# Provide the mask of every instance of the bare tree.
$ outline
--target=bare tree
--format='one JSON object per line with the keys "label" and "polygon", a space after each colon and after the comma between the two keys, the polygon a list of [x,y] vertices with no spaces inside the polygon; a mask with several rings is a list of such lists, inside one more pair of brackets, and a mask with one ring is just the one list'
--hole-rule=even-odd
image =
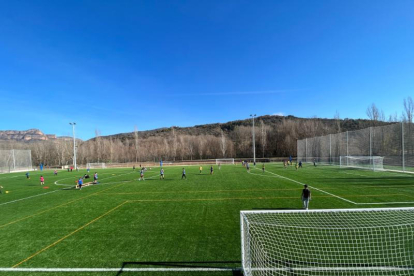
{"label": "bare tree", "polygon": [[405,113],[403,115],[404,120],[409,123],[413,123],[414,109],[414,102],[412,98],[410,97],[406,98],[408,99],[404,99],[404,111]]}
{"label": "bare tree", "polygon": [[220,148],[221,149],[222,157],[224,158],[226,154],[227,145],[226,142],[226,138],[222,129],[221,131]]}
{"label": "bare tree", "polygon": [[135,149],[135,163],[139,162],[138,161],[139,150],[138,137],[138,129],[136,125],[134,127],[134,133],[135,145],[134,143]]}
{"label": "bare tree", "polygon": [[337,133],[340,133],[341,131],[341,121],[340,116],[338,111],[336,111],[334,117],[336,125],[336,129]]}
{"label": "bare tree", "polygon": [[264,159],[266,150],[267,144],[267,137],[268,127],[264,124],[263,120],[260,120],[260,138],[262,149],[262,156]]}
{"label": "bare tree", "polygon": [[383,111],[377,108],[375,104],[373,102],[372,105],[367,108],[366,113],[368,117],[371,121],[372,126],[377,126],[379,121],[385,121],[385,116]]}
{"label": "bare tree", "polygon": [[177,150],[177,135],[176,137],[174,126],[172,129],[172,145],[173,143],[172,152],[172,156],[174,161],[176,160]]}
{"label": "bare tree", "polygon": [[96,145],[97,161],[98,163],[101,162],[102,158],[102,141],[101,134],[100,130],[96,129],[95,130],[95,137],[96,135],[95,141]]}

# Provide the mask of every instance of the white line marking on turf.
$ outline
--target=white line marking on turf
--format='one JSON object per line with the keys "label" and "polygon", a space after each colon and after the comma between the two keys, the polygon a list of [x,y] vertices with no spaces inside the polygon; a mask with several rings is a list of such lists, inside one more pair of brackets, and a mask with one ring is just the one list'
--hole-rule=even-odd
{"label": "white line marking on turf", "polygon": [[212,272],[217,271],[217,272],[224,271],[241,271],[242,269],[241,267],[231,268],[232,267],[215,268],[217,267],[207,268],[208,267],[202,268],[197,267],[191,268],[185,268],[0,268],[0,272],[197,272],[208,271]]}
{"label": "white line marking on turf", "polygon": [[[347,203],[357,204],[357,203],[347,199],[341,197],[325,191],[311,186],[308,187],[311,187],[313,189],[329,195],[335,197],[344,201],[349,202]],[[306,184],[301,182],[282,176],[277,174],[269,171],[266,172],[270,173],[276,175],[276,176],[293,182],[303,186]],[[256,168],[256,169],[260,170],[257,168]]]}
{"label": "white line marking on turf", "polygon": [[[308,186],[313,189],[332,196],[345,201],[351,203],[355,205],[386,205],[405,204],[413,204],[414,202],[414,201],[408,202],[385,202],[365,203],[358,203],[341,197],[325,191],[314,187],[312,186]],[[269,171],[266,171],[266,172],[274,175],[277,177],[285,179],[296,183],[301,185],[305,185],[306,184],[277,174]],[[258,174],[257,174],[252,173],[252,174],[261,176]],[[255,168],[259,170],[261,169]]]}
{"label": "white line marking on turf", "polygon": [[54,191],[49,192],[36,195],[27,197],[25,198],[23,198],[11,201],[3,203],[0,204],[0,206],[3,205],[4,205],[20,201],[36,197],[52,193],[59,191],[61,190],[56,190]]}

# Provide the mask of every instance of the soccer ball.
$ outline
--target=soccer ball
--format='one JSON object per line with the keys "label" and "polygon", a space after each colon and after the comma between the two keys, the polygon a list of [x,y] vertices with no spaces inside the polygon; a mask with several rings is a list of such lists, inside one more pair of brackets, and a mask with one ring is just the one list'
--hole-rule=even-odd
{"label": "soccer ball", "polygon": [[10,192],[9,191],[5,191],[6,194]]}

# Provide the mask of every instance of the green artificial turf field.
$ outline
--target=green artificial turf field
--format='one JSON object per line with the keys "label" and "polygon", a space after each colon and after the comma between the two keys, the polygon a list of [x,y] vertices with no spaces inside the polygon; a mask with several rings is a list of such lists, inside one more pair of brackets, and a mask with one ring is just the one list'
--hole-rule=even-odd
{"label": "green artificial turf field", "polygon": [[[296,171],[292,165],[285,169],[281,164],[266,164],[266,171],[262,172],[260,164],[249,173],[240,165],[223,165],[220,171],[216,165],[213,176],[209,172],[210,166],[203,165],[203,174],[199,173],[198,166],[186,166],[187,180],[181,179],[181,167],[165,167],[165,179],[159,180],[159,168],[145,171],[145,181],[138,181],[139,172],[131,169],[110,169],[96,170],[99,175],[99,184],[85,187],[81,190],[73,189],[76,179],[86,173],[86,169],[76,172],[59,171],[58,176],[54,176],[52,171],[44,171],[45,185],[41,187],[39,178],[42,172],[30,172],[30,179],[26,179],[24,173],[0,174],[0,184],[3,188],[0,197],[0,268],[65,268],[70,272],[2,271],[2,275],[133,275],[138,272],[127,269],[156,270],[161,269],[166,271],[141,271],[139,275],[241,275],[240,210],[287,209],[301,209],[300,197],[303,183],[309,184],[312,194],[310,209],[355,208],[414,206],[414,175],[410,174],[344,169],[328,166],[314,167],[308,164]],[[85,268],[98,268],[104,270],[97,272],[85,272]],[[224,271],[202,271],[209,268]],[[80,267],[83,272],[75,271]]]}

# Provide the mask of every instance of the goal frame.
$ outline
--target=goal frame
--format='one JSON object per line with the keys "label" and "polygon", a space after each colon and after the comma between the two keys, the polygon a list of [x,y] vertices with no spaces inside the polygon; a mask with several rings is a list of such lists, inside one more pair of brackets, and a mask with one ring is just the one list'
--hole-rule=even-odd
{"label": "goal frame", "polygon": [[[279,211],[271,210],[249,211],[240,211],[241,250],[242,266],[243,275],[247,276],[256,275],[258,274],[252,274],[252,270],[250,260],[246,252],[245,229],[249,232],[250,226],[244,215],[247,214],[259,214],[279,213],[283,214],[288,213],[323,213],[346,212],[370,212],[393,211],[414,211],[414,207],[398,207],[396,208],[365,208],[343,209],[324,209],[302,210],[277,210]],[[359,273],[366,271],[372,270],[372,267],[329,267],[330,271],[352,273],[352,271],[356,271]],[[310,271],[315,272],[325,272],[329,271],[323,267],[318,268],[296,268],[292,269],[286,268],[274,268],[274,271],[282,271],[291,273],[295,270],[302,272]],[[379,266],[374,268],[380,271],[410,271],[410,273],[414,273],[414,266],[408,267],[383,267]],[[397,226],[407,226],[409,223],[402,225],[394,225]],[[267,270],[272,270],[267,268],[263,268]]]}
{"label": "goal frame", "polygon": [[105,169],[106,167],[106,163],[101,162],[99,163],[87,163],[86,166],[87,170],[88,168],[91,169]]}
{"label": "goal frame", "polygon": [[234,159],[235,158],[223,158],[221,159],[216,159],[216,165],[221,164],[233,164],[233,165],[235,164]]}
{"label": "goal frame", "polygon": [[[350,168],[367,170],[378,171],[384,171],[383,163],[384,157],[382,156],[351,156],[347,155],[345,156],[340,156],[340,160],[339,165],[340,168]],[[368,160],[370,164],[369,166],[353,166],[348,164],[348,159],[355,159]],[[380,166],[376,166],[374,160],[375,159],[379,159],[381,160],[381,164]],[[343,159],[345,159],[347,164],[343,164]]]}

